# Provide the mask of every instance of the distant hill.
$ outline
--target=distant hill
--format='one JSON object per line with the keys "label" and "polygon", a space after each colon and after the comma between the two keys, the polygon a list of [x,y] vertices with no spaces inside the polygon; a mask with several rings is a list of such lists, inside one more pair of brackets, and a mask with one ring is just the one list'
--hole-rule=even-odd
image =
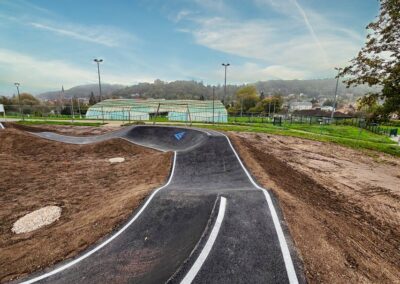
{"label": "distant hill", "polygon": [[[103,97],[126,98],[153,98],[176,99],[212,99],[213,93],[213,87],[210,85],[204,85],[203,82],[189,81],[181,81],[165,82],[160,80],[156,80],[152,83],[140,83],[130,86],[102,84],[102,91]],[[314,98],[322,101],[333,98],[336,84],[336,79],[317,79],[315,80],[279,80],[261,81],[254,83],[259,93],[264,92],[265,96],[277,93],[290,100],[305,100],[309,101]],[[377,90],[364,86],[353,87],[349,89],[342,83],[340,83],[338,91],[339,98],[344,98],[348,101],[352,101],[370,91]],[[65,91],[65,98],[70,98],[74,96],[82,98],[88,98],[92,91],[97,97],[99,94],[98,85],[95,84],[77,86]],[[234,100],[236,91],[244,85],[227,85],[227,96],[225,101],[229,102]],[[37,96],[41,99],[54,99],[59,96],[60,91],[42,93]],[[215,87],[215,99],[223,100],[224,95],[224,85],[219,85]]]}
{"label": "distant hill", "polygon": [[[336,79],[315,79],[313,80],[276,80],[264,81],[256,82],[255,85],[259,91],[263,91],[267,94],[277,92],[281,93],[285,95],[295,94],[296,95],[303,94],[305,98],[328,98],[334,95],[336,84]],[[350,88],[346,88],[346,85],[339,81],[338,94],[339,96],[343,96],[347,94],[351,94],[355,98],[365,95],[367,92],[376,91],[378,88],[371,88],[365,85]]]}
{"label": "distant hill", "polygon": [[[141,83],[123,88],[112,93],[113,96],[125,98],[135,97],[150,98],[181,99],[200,99],[203,95],[205,99],[211,99],[213,91],[212,86],[203,84],[202,82],[190,81],[181,81],[165,82],[157,80],[152,83]],[[259,93],[263,92],[267,96],[270,94],[278,93],[286,97],[292,94],[295,94],[289,98],[300,100],[310,100],[313,98],[321,99],[332,98],[335,91],[336,79],[320,79],[316,80],[279,80],[261,81],[254,83]],[[364,86],[353,87],[348,89],[343,83],[340,83],[338,90],[339,97],[346,97],[349,99],[355,99],[374,89]],[[230,101],[234,100],[234,96],[238,88],[244,85],[227,85],[227,100]],[[224,88],[222,84],[215,87],[215,99],[222,99],[224,95]]]}
{"label": "distant hill", "polygon": [[[69,89],[64,89],[64,98],[71,98],[75,96],[79,98],[89,98],[92,91],[96,97],[99,96],[99,84],[88,84],[86,85],[81,85],[73,87]],[[111,97],[111,94],[116,91],[125,87],[125,86],[121,85],[111,84],[102,84],[102,96],[107,97]],[[61,90],[57,91],[52,91],[39,94],[37,97],[44,100],[49,99],[57,99],[60,94]]]}

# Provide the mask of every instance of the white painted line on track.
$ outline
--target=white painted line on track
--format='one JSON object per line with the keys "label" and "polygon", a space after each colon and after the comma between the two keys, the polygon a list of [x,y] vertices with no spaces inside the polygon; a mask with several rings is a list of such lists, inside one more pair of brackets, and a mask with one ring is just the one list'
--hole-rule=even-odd
{"label": "white painted line on track", "polygon": [[174,175],[175,169],[177,152],[175,150],[174,155],[173,164],[170,176],[168,182],[164,185],[155,190],[150,196],[145,203],[133,218],[123,227],[112,236],[108,239],[83,255],[66,264],[55,269],[49,272],[29,280],[22,282],[22,284],[27,284],[36,282],[58,273],[78,263],[88,257],[102,248],[119,236],[122,233],[133,223],[134,223],[143,212],[157,193],[162,189],[168,186],[171,182]]}
{"label": "white painted line on track", "polygon": [[194,279],[204,263],[212,248],[217,237],[224,218],[226,207],[226,197],[221,197],[220,205],[218,215],[215,224],[205,245],[203,249],[193,265],[188,272],[184,278],[181,282],[181,284],[191,284]]}
{"label": "white painted line on track", "polygon": [[223,134],[228,141],[230,146],[237,158],[239,162],[249,179],[255,187],[263,191],[269,208],[271,213],[272,219],[276,230],[286,269],[289,281],[289,283],[294,284],[298,284],[298,279],[295,271],[293,262],[290,253],[280,222],[271,198],[267,190],[259,186],[253,179],[246,168],[243,164],[241,160],[233,146],[229,138],[224,134]]}

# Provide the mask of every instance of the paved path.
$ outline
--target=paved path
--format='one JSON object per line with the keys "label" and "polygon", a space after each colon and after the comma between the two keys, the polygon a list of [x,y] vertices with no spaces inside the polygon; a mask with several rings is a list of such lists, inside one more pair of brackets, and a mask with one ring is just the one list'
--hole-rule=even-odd
{"label": "paved path", "polygon": [[49,139],[78,144],[92,143],[118,137],[143,145],[165,151],[175,151],[173,168],[168,183],[154,192],[123,227],[114,234],[76,258],[69,260],[25,280],[29,283],[37,282],[50,283],[245,283],[305,283],[302,272],[276,203],[270,192],[262,189],[256,184],[242,164],[227,137],[215,131],[156,126],[138,126],[125,128],[114,132],[92,137],[69,137],[47,132],[36,134]]}

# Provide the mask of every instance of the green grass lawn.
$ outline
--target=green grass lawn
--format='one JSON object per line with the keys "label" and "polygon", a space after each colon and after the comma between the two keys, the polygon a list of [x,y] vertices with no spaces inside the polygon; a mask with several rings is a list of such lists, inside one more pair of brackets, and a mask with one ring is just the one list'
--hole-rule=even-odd
{"label": "green grass lawn", "polygon": [[92,126],[97,127],[103,125],[103,123],[97,122],[77,122],[61,121],[41,120],[27,120],[23,121],[19,121],[14,123],[25,125],[64,125],[83,126]]}
{"label": "green grass lawn", "polygon": [[316,134],[333,136],[338,137],[354,139],[359,140],[382,143],[387,143],[391,144],[394,142],[387,137],[387,136],[376,134],[366,130],[351,126],[339,125],[317,125],[295,124],[288,124],[283,127],[293,130],[299,130]]}
{"label": "green grass lawn", "polygon": [[256,116],[250,117],[252,116],[247,117],[243,117],[237,116],[236,117],[228,116],[228,123],[263,123],[267,121],[272,121],[272,119],[270,118],[260,117]]}
{"label": "green grass lawn", "polygon": [[[24,115],[24,118],[27,119],[49,120],[71,120],[73,116],[69,115],[50,115],[46,116]],[[74,116],[74,120],[86,120],[85,116],[83,115],[81,119],[78,113],[77,115]],[[6,115],[6,118],[14,118],[21,119],[21,116],[19,115]]]}

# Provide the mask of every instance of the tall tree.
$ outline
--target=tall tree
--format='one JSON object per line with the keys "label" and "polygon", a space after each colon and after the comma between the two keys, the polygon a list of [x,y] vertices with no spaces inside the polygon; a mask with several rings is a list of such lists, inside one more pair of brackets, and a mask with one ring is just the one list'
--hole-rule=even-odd
{"label": "tall tree", "polygon": [[242,112],[247,112],[249,109],[254,107],[257,103],[259,99],[255,86],[249,85],[246,86],[241,88],[236,92],[236,99],[237,97],[236,105],[238,109],[242,109],[244,111]]}
{"label": "tall tree", "polygon": [[385,100],[383,107],[386,114],[394,112],[400,113],[400,0],[380,0],[380,16],[366,27],[370,32],[367,36],[367,40],[365,45],[354,59],[351,60],[352,64],[344,69],[341,75],[351,76],[345,81],[348,86],[363,84],[374,85],[383,87],[382,93],[379,94],[381,98]]}
{"label": "tall tree", "polygon": [[39,100],[35,97],[32,95],[28,93],[21,93],[19,99],[18,96],[13,97],[13,104],[18,106],[20,101],[21,105],[29,105],[31,106],[40,104],[40,100]]}
{"label": "tall tree", "polygon": [[89,105],[93,105],[96,104],[96,99],[94,95],[93,91],[92,91],[89,98]]}

